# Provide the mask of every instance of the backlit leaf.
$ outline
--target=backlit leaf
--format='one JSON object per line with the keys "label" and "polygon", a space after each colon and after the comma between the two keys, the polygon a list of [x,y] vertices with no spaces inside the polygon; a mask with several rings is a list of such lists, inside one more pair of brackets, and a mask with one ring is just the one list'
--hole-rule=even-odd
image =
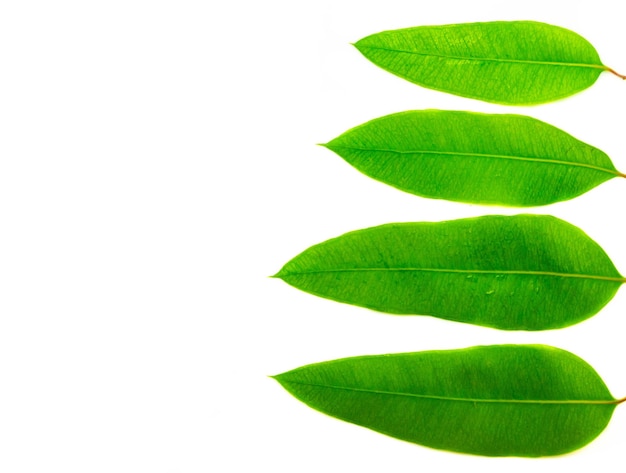
{"label": "backlit leaf", "polygon": [[616,72],[602,63],[596,50],[587,40],[567,29],[533,21],[500,21],[436,26],[425,26],[381,32],[362,39],[355,44],[359,51],[371,61],[387,71],[424,87],[491,102],[515,105],[537,104],[556,100],[576,93],[592,85],[603,71]]}
{"label": "backlit leaf", "polygon": [[554,217],[537,215],[488,216],[442,222],[396,223],[351,232],[309,248],[288,262],[276,276],[293,286],[318,296],[394,314],[418,314],[509,330],[540,330],[564,327],[582,321],[599,311],[614,295],[624,280],[603,250],[578,228]]}
{"label": "backlit leaf", "polygon": [[493,456],[520,456],[533,457],[563,454],[582,447],[598,436],[609,422],[615,406],[624,400],[615,400],[602,380],[592,367],[571,353],[553,347],[534,345],[499,345],[453,350],[356,357],[309,365],[275,376],[276,380],[294,396],[311,407],[329,415],[398,438],[430,447],[465,453]]}
{"label": "backlit leaf", "polygon": [[573,198],[606,181],[623,174],[617,171],[606,154],[554,127],[538,120],[520,115],[495,115],[458,111],[424,110],[399,113],[375,119],[348,131],[325,145],[363,173],[404,191],[427,197],[474,203],[519,206],[539,206]]}

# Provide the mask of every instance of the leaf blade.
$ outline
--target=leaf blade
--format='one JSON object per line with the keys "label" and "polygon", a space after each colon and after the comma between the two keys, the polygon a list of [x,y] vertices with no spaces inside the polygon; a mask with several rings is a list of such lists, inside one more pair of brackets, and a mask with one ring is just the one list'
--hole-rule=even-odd
{"label": "leaf blade", "polygon": [[574,198],[617,176],[624,177],[614,166],[609,157],[600,150],[577,139],[557,128],[530,117],[508,114],[485,114],[472,112],[433,110],[419,110],[396,113],[375,119],[351,129],[324,145],[365,175],[407,192],[424,197],[471,203],[525,207],[545,205]]}
{"label": "leaf blade", "polygon": [[381,32],[361,39],[355,45],[362,54],[378,66],[400,77],[425,87],[470,98],[510,105],[530,105],[548,102],[570,96],[591,86],[602,72],[610,69],[602,63],[595,48],[584,38],[570,30],[556,26],[532,21],[497,21],[434,26],[425,26]]}
{"label": "leaf blade", "polygon": [[578,228],[554,217],[537,215],[490,216],[441,222],[422,222],[384,225],[351,232],[311,247],[288,262],[276,275],[292,286],[318,296],[383,312],[401,315],[429,315],[450,320],[508,330],[542,330],[560,328],[580,322],[599,311],[614,295],[624,280],[603,250]]}
{"label": "leaf blade", "polygon": [[600,377],[586,362],[566,351],[542,345],[498,345],[463,349],[355,357],[308,365],[279,375],[274,378],[294,396],[311,407],[334,417],[398,438],[430,447],[466,453],[494,456],[542,456],[562,454],[579,448],[591,441],[606,427],[617,403]]}

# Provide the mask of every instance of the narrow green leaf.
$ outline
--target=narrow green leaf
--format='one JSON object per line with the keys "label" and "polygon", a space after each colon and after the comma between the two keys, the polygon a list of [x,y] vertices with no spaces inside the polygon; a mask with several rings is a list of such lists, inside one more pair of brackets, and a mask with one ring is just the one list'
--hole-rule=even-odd
{"label": "narrow green leaf", "polygon": [[599,311],[614,295],[624,280],[603,250],[578,228],[554,217],[537,215],[488,216],[434,223],[429,222],[389,224],[348,233],[309,248],[286,264],[276,276],[294,287],[325,298],[395,314],[419,314],[508,330],[539,330],[559,328],[578,323]]}
{"label": "narrow green leaf", "polygon": [[530,21],[499,21],[435,26],[425,26],[381,32],[362,39],[354,45],[362,54],[378,66],[398,76],[425,87],[458,95],[490,102],[514,105],[526,105],[550,102],[576,93],[592,85],[604,70],[625,78],[602,63],[595,48],[586,40],[570,30],[548,24]]}
{"label": "narrow green leaf", "polygon": [[403,112],[375,119],[348,131],[323,146],[335,152],[362,173],[407,192],[426,197],[473,203],[515,206],[539,206],[573,198],[616,176],[626,177],[616,170],[608,156],[601,151],[544,122],[521,115],[495,115],[458,111],[424,110]]}
{"label": "narrow green leaf", "polygon": [[563,454],[582,447],[598,436],[609,422],[615,406],[624,400],[615,400],[600,377],[586,362],[569,352],[552,347],[535,345],[501,345],[442,351],[435,351],[349,358],[309,365],[275,376],[276,380],[294,396],[311,407],[334,417],[398,438],[430,447],[465,453],[493,456],[518,456],[533,457]]}

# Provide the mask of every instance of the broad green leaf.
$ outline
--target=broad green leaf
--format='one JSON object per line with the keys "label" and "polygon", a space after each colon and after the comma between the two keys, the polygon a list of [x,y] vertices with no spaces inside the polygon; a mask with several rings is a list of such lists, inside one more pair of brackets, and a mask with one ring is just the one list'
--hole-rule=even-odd
{"label": "broad green leaf", "polygon": [[305,366],[273,377],[291,394],[311,407],[334,417],[398,438],[430,447],[465,453],[493,456],[520,456],[533,457],[563,454],[582,447],[599,435],[608,423],[616,405],[623,401],[614,399],[598,374],[585,362],[573,354],[553,347],[534,345],[500,345],[451,350],[347,358]]}
{"label": "broad green leaf", "polygon": [[509,330],[539,330],[559,328],[578,323],[599,311],[614,295],[624,280],[603,250],[577,227],[551,216],[519,215],[515,216],[490,216],[433,223],[429,222],[389,224],[348,233],[309,248],[286,264],[276,276],[294,287],[325,298],[395,314],[418,314]]}
{"label": "broad green leaf", "polygon": [[555,127],[529,117],[517,115],[494,115],[458,111],[424,110],[393,114],[373,120],[350,130],[323,146],[331,149],[364,174],[408,192],[427,197],[474,203],[516,206],[539,206],[573,198],[604,182],[617,176],[626,177],[616,170],[608,156],[600,150],[582,142]]}
{"label": "broad green leaf", "polygon": [[529,105],[553,101],[576,93],[592,85],[604,70],[625,78],[602,63],[595,48],[586,40],[572,31],[552,25],[530,21],[499,21],[435,26],[425,26],[381,32],[362,39],[354,45],[362,54],[378,66],[398,76],[425,87],[475,99],[511,105]]}

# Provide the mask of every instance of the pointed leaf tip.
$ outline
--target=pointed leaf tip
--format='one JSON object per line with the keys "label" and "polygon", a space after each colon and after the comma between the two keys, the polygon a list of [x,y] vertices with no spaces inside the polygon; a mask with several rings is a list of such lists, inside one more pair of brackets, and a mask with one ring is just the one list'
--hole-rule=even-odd
{"label": "pointed leaf tip", "polygon": [[283,279],[290,274],[290,271],[284,268],[283,266],[278,272],[271,276],[268,277],[278,279]]}

